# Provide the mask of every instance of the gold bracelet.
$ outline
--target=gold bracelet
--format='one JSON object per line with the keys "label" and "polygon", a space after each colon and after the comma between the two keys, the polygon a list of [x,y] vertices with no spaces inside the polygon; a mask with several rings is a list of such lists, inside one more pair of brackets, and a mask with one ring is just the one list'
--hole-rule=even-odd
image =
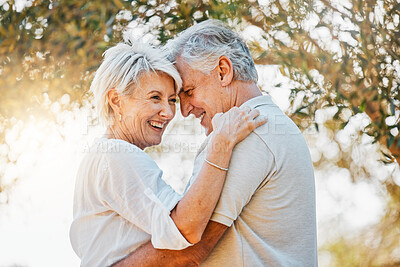
{"label": "gold bracelet", "polygon": [[212,166],[224,171],[228,171],[228,168],[224,168],[217,165],[211,162],[206,159],[205,158],[205,162],[206,162]]}

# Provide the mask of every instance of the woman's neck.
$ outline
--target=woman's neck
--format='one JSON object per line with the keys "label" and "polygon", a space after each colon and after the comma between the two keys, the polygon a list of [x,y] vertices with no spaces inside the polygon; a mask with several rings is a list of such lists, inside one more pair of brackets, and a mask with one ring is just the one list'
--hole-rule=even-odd
{"label": "woman's neck", "polygon": [[142,149],[145,149],[135,143],[132,137],[132,135],[126,134],[125,133],[121,128],[116,125],[114,125],[112,126],[107,128],[105,133],[104,136],[105,138],[110,139],[116,139],[123,140],[127,142],[137,146]]}

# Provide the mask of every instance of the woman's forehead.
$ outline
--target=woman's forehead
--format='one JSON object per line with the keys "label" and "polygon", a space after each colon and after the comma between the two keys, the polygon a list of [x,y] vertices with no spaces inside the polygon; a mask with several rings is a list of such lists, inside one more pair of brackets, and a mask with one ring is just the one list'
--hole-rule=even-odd
{"label": "woman's forehead", "polygon": [[169,95],[176,94],[175,87],[175,83],[173,78],[167,74],[161,71],[156,72],[150,71],[152,72],[143,73],[138,81],[134,86],[136,86],[136,90],[133,91],[133,94],[145,94],[156,93]]}

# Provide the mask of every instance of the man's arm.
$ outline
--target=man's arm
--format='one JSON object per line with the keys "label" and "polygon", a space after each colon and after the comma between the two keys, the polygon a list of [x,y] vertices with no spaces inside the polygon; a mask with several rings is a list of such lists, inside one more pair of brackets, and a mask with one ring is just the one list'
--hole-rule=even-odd
{"label": "man's arm", "polygon": [[208,256],[228,227],[217,222],[209,221],[201,239],[201,241],[194,245],[183,250],[167,250],[155,249],[150,242],[145,244],[133,252],[129,256],[111,266],[116,267],[135,267],[158,266],[172,267],[175,266],[199,266]]}

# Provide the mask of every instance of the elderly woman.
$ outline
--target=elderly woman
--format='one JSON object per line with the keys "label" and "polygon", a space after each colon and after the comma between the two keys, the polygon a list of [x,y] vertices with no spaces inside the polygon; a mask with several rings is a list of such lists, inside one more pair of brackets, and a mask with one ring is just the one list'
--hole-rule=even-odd
{"label": "elderly woman", "polygon": [[213,120],[212,148],[209,152],[196,181],[183,197],[177,193],[161,179],[162,172],[155,163],[142,149],[159,144],[165,129],[174,116],[177,91],[182,83],[178,72],[161,51],[144,45],[133,45],[129,43],[121,43],[107,50],[103,62],[97,71],[91,86],[101,120],[108,123],[105,136],[96,141],[81,163],[77,176],[74,200],[74,218],[70,231],[70,237],[73,248],[82,261],[81,266],[108,266],[123,258],[143,244],[150,240],[155,248],[178,250],[183,249],[199,241],[220,195],[223,186],[233,147],[258,126],[265,123],[265,118],[257,117],[259,111],[235,108],[224,114],[217,114]]}

